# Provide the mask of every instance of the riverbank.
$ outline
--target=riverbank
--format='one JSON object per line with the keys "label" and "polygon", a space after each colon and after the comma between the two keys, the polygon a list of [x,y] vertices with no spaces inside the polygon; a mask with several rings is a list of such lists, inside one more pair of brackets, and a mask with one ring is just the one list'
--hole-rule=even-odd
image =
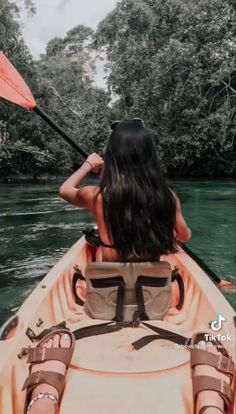
{"label": "riverbank", "polygon": [[17,176],[14,176],[0,177],[0,184],[6,185],[9,184],[33,184],[48,183],[52,183],[56,182],[61,181],[65,178],[66,180],[66,175],[64,176],[41,176],[36,178],[30,175],[21,175]]}
{"label": "riverbank", "polygon": [[[70,171],[66,174],[56,175],[52,175],[48,174],[42,175],[36,177],[32,175],[9,175],[4,177],[0,175],[0,184],[25,184],[30,183],[28,184],[52,183],[62,181],[69,177],[69,175],[73,173],[73,171]],[[211,179],[224,180],[231,180],[236,182],[236,170],[235,174],[231,175],[217,174],[211,174],[207,175],[203,174],[189,174],[191,173],[182,174],[168,173],[168,180],[176,180],[181,179],[186,180],[207,180]],[[90,173],[90,177],[95,179],[99,176],[96,174]]]}

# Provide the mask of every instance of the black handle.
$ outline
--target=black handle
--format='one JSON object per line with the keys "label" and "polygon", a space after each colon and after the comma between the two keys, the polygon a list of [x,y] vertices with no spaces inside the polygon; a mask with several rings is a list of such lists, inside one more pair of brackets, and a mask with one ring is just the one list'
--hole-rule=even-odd
{"label": "black handle", "polygon": [[89,157],[88,156],[88,154],[73,141],[57,124],[52,121],[49,117],[40,107],[36,106],[33,110],[44,120],[60,135],[76,150],[85,158]]}

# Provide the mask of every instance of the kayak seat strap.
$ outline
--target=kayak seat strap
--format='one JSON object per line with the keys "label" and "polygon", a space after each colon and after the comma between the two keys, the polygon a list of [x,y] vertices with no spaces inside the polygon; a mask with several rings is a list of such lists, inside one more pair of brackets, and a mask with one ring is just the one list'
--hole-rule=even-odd
{"label": "kayak seat strap", "polygon": [[184,283],[182,278],[179,272],[177,267],[175,267],[175,268],[172,272],[172,276],[171,280],[172,282],[176,281],[178,285],[179,291],[179,301],[176,307],[179,310],[181,310],[183,306],[185,298],[185,292]]}
{"label": "kayak seat strap", "polygon": [[125,293],[125,287],[123,278],[121,276],[115,277],[117,276],[113,277],[112,277],[100,279],[92,279],[90,280],[92,285],[94,289],[98,289],[117,288],[117,292],[116,305],[114,318],[112,320],[119,322],[123,322],[123,309]]}
{"label": "kayak seat strap", "polygon": [[96,336],[111,333],[118,331],[122,329],[122,327],[118,325],[116,325],[114,321],[111,321],[106,323],[100,324],[92,325],[77,329],[78,330],[73,331],[76,340],[78,340],[94,336]]}
{"label": "kayak seat strap", "polygon": [[75,339],[77,340],[94,336],[106,334],[116,332],[124,328],[129,327],[135,328],[139,326],[139,325],[143,325],[157,333],[155,334],[146,336],[132,343],[133,349],[138,350],[142,348],[155,340],[159,340],[161,339],[168,340],[179,345],[187,348],[191,341],[191,338],[186,337],[165,329],[157,327],[145,322],[117,322],[111,321],[103,324],[92,325],[75,330],[73,333],[75,335]]}
{"label": "kayak seat strap", "polygon": [[84,308],[86,313],[93,319],[106,320],[114,320],[118,322],[124,322],[147,320],[159,320],[163,318],[169,309],[171,301],[171,265],[167,262],[163,261],[161,262],[101,262],[89,263],[85,271],[85,275],[87,290],[86,302]]}
{"label": "kayak seat strap", "polygon": [[136,341],[132,343],[132,346],[137,350],[141,349],[142,348],[155,340],[165,339],[177,344],[186,348],[190,345],[191,341],[191,338],[186,337],[165,329],[149,324],[151,323],[142,322],[142,326],[143,325],[157,333],[158,334],[148,335],[143,337]]}
{"label": "kayak seat strap", "polygon": [[44,337],[51,332],[52,332],[59,329],[66,329],[70,330],[66,327],[66,321],[62,321],[61,323],[57,324],[45,329],[38,334],[34,334],[36,333],[29,327],[27,329],[25,333],[26,335],[32,342],[40,340]]}
{"label": "kayak seat strap", "polygon": [[77,282],[80,281],[85,281],[85,279],[80,270],[76,265],[75,267],[75,271],[73,275],[72,282],[72,290],[75,302],[77,304],[80,306],[84,306],[84,301],[78,296],[76,286],[77,288]]}

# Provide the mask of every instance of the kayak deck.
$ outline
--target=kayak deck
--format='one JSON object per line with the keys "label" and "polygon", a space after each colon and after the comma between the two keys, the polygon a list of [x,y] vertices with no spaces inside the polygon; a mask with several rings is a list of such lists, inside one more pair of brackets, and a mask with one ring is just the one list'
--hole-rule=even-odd
{"label": "kayak deck", "polygon": [[[132,414],[148,412],[152,414],[162,412],[168,413],[193,414],[192,384],[189,351],[167,340],[153,341],[142,349],[136,350],[131,345],[134,341],[154,332],[142,325],[137,328],[125,328],[117,332],[81,339],[77,341],[69,370],[66,377],[66,384],[60,408],[60,414],[68,414],[77,409],[85,414],[116,413]],[[89,259],[85,242],[83,238],[77,242],[40,283],[24,303],[18,312],[19,322],[16,328],[12,329],[5,341],[0,341],[0,350],[4,356],[0,362],[0,413],[5,414],[17,414],[23,411],[25,393],[20,391],[28,372],[26,357],[19,359],[17,355],[23,347],[34,346],[25,333],[28,326],[37,334],[46,328],[64,321],[72,331],[85,326],[103,323],[106,321],[92,320],[84,313],[83,308],[75,303],[71,287],[71,283],[74,272],[74,266],[77,265],[83,273]],[[233,341],[234,331],[233,321],[234,311],[214,284],[193,260],[180,250],[177,254],[163,258],[171,263],[172,268],[178,267],[185,286],[185,299],[182,309],[170,308],[163,321],[151,321],[151,324],[188,337],[199,331],[212,332],[209,327],[209,322],[215,319],[220,312],[226,319],[220,334],[232,336],[232,342],[222,341],[226,346],[230,356],[235,360],[235,345]],[[44,322],[41,326],[37,326],[39,318]]]}

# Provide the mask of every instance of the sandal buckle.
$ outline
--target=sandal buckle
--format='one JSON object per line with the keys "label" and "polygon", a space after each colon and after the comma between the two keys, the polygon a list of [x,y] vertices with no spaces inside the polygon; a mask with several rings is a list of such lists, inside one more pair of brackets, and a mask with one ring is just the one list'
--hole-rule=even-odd
{"label": "sandal buckle", "polygon": [[232,403],[233,399],[233,393],[231,389],[228,387],[230,387],[228,383],[227,383],[223,380],[221,380],[220,385],[220,392],[222,397],[224,401],[227,406]]}
{"label": "sandal buckle", "polygon": [[40,382],[40,381],[42,374],[43,371],[38,371],[34,373],[34,384],[39,384]]}
{"label": "sandal buckle", "polygon": [[43,362],[45,360],[46,348],[42,347],[38,348],[39,350],[39,360]]}
{"label": "sandal buckle", "polygon": [[42,347],[37,347],[33,349],[31,356],[31,363],[37,363],[44,362],[45,360],[46,348]]}
{"label": "sandal buckle", "polygon": [[230,387],[230,385],[222,379],[220,382],[220,393],[221,393],[224,400],[227,401],[228,405],[231,401],[232,403],[232,395],[233,397],[232,390],[228,387]]}
{"label": "sandal buckle", "polygon": [[217,365],[217,369],[224,372],[228,373],[230,372],[231,364],[231,359],[221,354],[218,359]]}

